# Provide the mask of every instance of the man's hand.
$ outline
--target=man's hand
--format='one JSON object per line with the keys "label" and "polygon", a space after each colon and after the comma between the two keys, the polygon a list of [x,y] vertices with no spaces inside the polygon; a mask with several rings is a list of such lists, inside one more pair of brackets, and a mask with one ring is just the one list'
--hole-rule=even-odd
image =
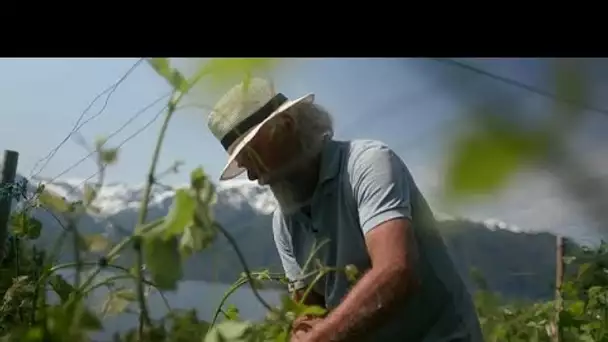
{"label": "man's hand", "polygon": [[310,333],[314,327],[323,320],[323,318],[314,316],[305,315],[297,318],[292,324],[292,333],[291,342],[300,342],[309,341]]}

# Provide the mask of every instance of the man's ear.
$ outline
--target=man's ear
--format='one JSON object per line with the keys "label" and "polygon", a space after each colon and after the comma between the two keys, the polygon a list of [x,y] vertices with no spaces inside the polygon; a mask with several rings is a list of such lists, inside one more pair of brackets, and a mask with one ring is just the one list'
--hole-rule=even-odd
{"label": "man's ear", "polygon": [[287,114],[285,115],[283,115],[281,125],[283,126],[280,128],[289,134],[295,132],[295,120],[291,115]]}
{"label": "man's ear", "polygon": [[291,115],[287,114],[283,114],[275,118],[276,122],[272,123],[270,130],[270,135],[274,138],[278,134],[281,136],[289,135],[294,132],[295,128],[295,122]]}

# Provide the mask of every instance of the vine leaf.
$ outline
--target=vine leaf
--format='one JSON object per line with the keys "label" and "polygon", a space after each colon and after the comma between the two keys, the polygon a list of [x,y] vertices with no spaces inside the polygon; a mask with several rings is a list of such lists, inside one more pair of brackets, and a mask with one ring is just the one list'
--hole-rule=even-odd
{"label": "vine leaf", "polygon": [[236,321],[228,320],[220,323],[214,326],[208,333],[205,337],[204,342],[221,342],[225,341],[238,342],[243,342],[247,341],[246,336],[251,327],[251,323]]}
{"label": "vine leaf", "polygon": [[506,184],[509,179],[522,164],[535,158],[543,152],[546,146],[545,135],[523,132],[507,126],[495,127],[496,123],[488,121],[485,127],[476,130],[457,141],[455,145],[455,151],[448,163],[446,181],[446,193],[448,198],[484,193],[497,190]]}
{"label": "vine leaf", "polygon": [[65,280],[62,276],[58,274],[54,274],[50,279],[49,283],[54,291],[55,291],[60,298],[61,302],[63,303],[67,302],[71,294],[75,291],[74,287]]}
{"label": "vine leaf", "polygon": [[187,92],[189,88],[189,83],[181,73],[175,68],[171,68],[169,58],[149,58],[147,61],[156,72],[161,76],[175,89],[181,92]]}
{"label": "vine leaf", "polygon": [[39,237],[41,233],[42,225],[40,221],[27,215],[27,214],[23,212],[11,215],[11,222],[10,220],[12,232],[17,236],[24,237],[31,240],[35,240]]}
{"label": "vine leaf", "polygon": [[122,313],[127,309],[130,303],[136,301],[136,295],[132,290],[126,289],[121,290],[113,291],[107,297],[102,307],[102,315],[105,317]]}
{"label": "vine leaf", "polygon": [[83,246],[86,251],[93,252],[102,252],[107,250],[110,245],[110,241],[107,238],[100,234],[93,235],[88,235],[83,237]]}
{"label": "vine leaf", "polygon": [[182,276],[182,267],[180,255],[178,249],[178,243],[175,237],[167,239],[158,234],[149,234],[144,238],[143,249],[147,269],[149,270],[153,281],[159,289],[174,290],[177,288],[177,283]]}
{"label": "vine leaf", "polygon": [[166,239],[183,233],[187,226],[192,223],[192,221],[196,206],[196,202],[187,189],[178,189],[175,194],[173,203],[170,211],[162,227],[163,235]]}
{"label": "vine leaf", "polygon": [[70,210],[70,206],[67,201],[63,198],[53,194],[46,190],[42,190],[38,199],[40,204],[49,209],[54,211],[58,213],[65,213]]}
{"label": "vine leaf", "polygon": [[100,151],[100,158],[103,163],[107,165],[111,165],[117,162],[119,149],[117,148],[108,148]]}
{"label": "vine leaf", "polygon": [[98,194],[97,193],[97,189],[93,186],[85,182],[84,187],[84,204],[88,206],[89,205],[94,201]]}
{"label": "vine leaf", "polygon": [[273,58],[212,58],[203,64],[192,78],[189,84],[194,84],[204,77],[210,77],[210,84],[214,87],[221,87],[225,83],[232,83],[236,81],[244,81],[247,87],[253,73],[257,71],[270,69],[275,67],[278,63],[279,59]]}

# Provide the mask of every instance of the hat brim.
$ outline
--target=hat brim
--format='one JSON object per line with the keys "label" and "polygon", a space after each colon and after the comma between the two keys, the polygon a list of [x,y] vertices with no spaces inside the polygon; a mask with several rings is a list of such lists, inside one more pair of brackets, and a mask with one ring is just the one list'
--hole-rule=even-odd
{"label": "hat brim", "polygon": [[243,173],[245,169],[239,166],[235,159],[243,149],[256,135],[265,124],[277,116],[283,113],[288,109],[300,103],[310,103],[314,102],[314,93],[310,93],[294,100],[289,100],[278,108],[259,124],[250,129],[247,133],[243,135],[233,149],[230,151],[227,163],[220,175],[220,181],[229,180],[237,177]]}

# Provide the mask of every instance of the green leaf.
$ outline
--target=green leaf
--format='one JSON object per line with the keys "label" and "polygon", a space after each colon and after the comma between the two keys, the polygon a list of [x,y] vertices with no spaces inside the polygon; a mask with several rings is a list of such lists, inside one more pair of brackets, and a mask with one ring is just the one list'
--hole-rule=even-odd
{"label": "green leaf", "polygon": [[28,329],[24,336],[22,340],[24,342],[43,342],[44,340],[44,331],[43,327],[37,326],[36,327],[32,327]]}
{"label": "green leaf", "polygon": [[251,328],[251,324],[247,322],[233,321],[228,320],[220,323],[214,326],[208,333],[204,338],[204,342],[222,342],[226,341],[237,342],[243,342],[247,341],[246,337],[247,331]]}
{"label": "green leaf", "polygon": [[231,320],[239,320],[239,312],[238,308],[234,305],[230,304],[224,312],[226,316],[226,319]]}
{"label": "green leaf", "polygon": [[143,250],[147,269],[150,271],[153,281],[159,289],[174,290],[177,288],[177,282],[182,278],[182,266],[180,256],[178,249],[178,243],[176,238],[164,238],[156,234],[150,234],[145,237],[143,241]]}
{"label": "green leaf", "polygon": [[180,253],[185,256],[189,256],[210,246],[214,240],[217,234],[215,229],[211,226],[204,227],[194,224],[190,224],[185,230],[180,240]]}
{"label": "green leaf", "polygon": [[118,154],[119,150],[118,148],[108,148],[100,151],[100,158],[103,163],[107,165],[110,165],[115,164],[118,158]]}
{"label": "green leaf", "polygon": [[38,198],[40,204],[49,209],[58,213],[66,213],[70,210],[70,206],[64,198],[58,196],[53,194],[49,191],[43,190],[40,194]]}
{"label": "green leaf", "polygon": [[84,187],[84,201],[85,205],[89,205],[90,204],[94,201],[97,196],[97,189],[93,186],[85,182]]}
{"label": "green leaf", "polygon": [[348,280],[351,282],[355,282],[357,279],[359,273],[358,269],[355,265],[351,264],[350,264],[345,267],[344,271]]}
{"label": "green leaf", "polygon": [[177,69],[171,68],[169,58],[149,58],[148,62],[156,72],[166,80],[167,80],[172,87],[177,90],[181,92],[187,92],[189,88],[189,83],[185,78]]}
{"label": "green leaf", "polygon": [[175,194],[173,203],[169,213],[166,218],[164,223],[162,226],[163,234],[164,238],[171,238],[180,234],[184,233],[185,228],[192,223],[193,218],[196,206],[195,200],[188,191],[187,189],[178,189]]}
{"label": "green leaf", "polygon": [[102,252],[107,250],[110,245],[110,241],[104,236],[99,234],[89,235],[83,237],[84,248],[90,252]]}
{"label": "green leaf", "polygon": [[97,136],[95,140],[95,147],[97,151],[101,151],[103,148],[103,147],[107,142],[108,138],[103,136]]}
{"label": "green leaf", "polygon": [[324,316],[327,312],[328,311],[324,308],[316,305],[311,305],[313,306],[305,306],[298,312],[298,316],[302,316],[307,315],[320,317]]}
{"label": "green leaf", "polygon": [[489,130],[478,130],[456,142],[452,158],[449,162],[446,180],[446,194],[450,197],[484,193],[496,190],[505,185],[512,174],[526,161],[538,153],[540,141],[531,135],[508,130],[500,131],[488,129]]}
{"label": "green leaf", "polygon": [[11,229],[13,233],[17,236],[26,238],[31,240],[35,240],[39,237],[41,232],[42,226],[41,222],[36,219],[29,216],[24,212],[23,212],[11,215],[10,222]]}
{"label": "green leaf", "polygon": [[204,77],[209,77],[212,87],[220,87],[227,83],[232,84],[243,81],[248,84],[252,74],[258,71],[267,70],[276,66],[279,60],[274,58],[212,58],[200,67],[198,72],[193,76],[189,83],[193,85],[199,81]]}
{"label": "green leaf", "polygon": [[60,298],[61,302],[63,303],[67,302],[70,296],[75,290],[73,286],[66,281],[62,276],[58,274],[54,274],[49,281],[50,285]]}
{"label": "green leaf", "polygon": [[170,75],[171,70],[170,63],[168,58],[150,58],[146,60],[152,68],[161,76],[165,78],[169,77]]}
{"label": "green leaf", "polygon": [[128,307],[130,303],[136,301],[136,297],[135,293],[131,290],[124,289],[112,292],[107,296],[106,300],[103,305],[102,310],[102,315],[105,317],[110,315],[114,315],[119,314],[125,311]]}
{"label": "green leaf", "polygon": [[197,167],[191,172],[190,177],[191,186],[193,189],[197,189],[199,190],[204,188],[206,183],[207,183],[207,177],[202,167]]}

